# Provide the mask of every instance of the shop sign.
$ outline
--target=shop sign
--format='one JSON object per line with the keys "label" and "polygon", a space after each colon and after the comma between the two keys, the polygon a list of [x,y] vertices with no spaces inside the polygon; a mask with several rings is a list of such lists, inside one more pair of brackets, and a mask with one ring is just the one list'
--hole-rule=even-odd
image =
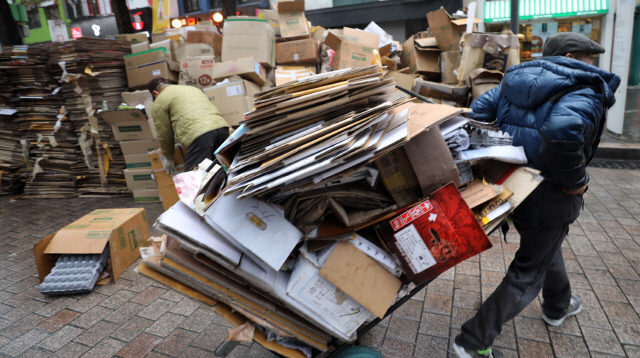
{"label": "shop sign", "polygon": [[[607,14],[609,7],[609,0],[519,0],[519,20],[532,20],[565,17],[585,16],[603,14]],[[484,13],[484,22],[505,22],[510,21],[511,15],[511,0],[501,1],[489,1],[485,2]]]}

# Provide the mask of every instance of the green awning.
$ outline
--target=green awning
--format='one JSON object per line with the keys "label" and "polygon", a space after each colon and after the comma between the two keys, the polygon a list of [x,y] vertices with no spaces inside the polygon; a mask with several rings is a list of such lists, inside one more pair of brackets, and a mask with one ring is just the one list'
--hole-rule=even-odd
{"label": "green awning", "polygon": [[[603,14],[608,12],[608,5],[609,0],[519,0],[519,19],[524,20],[541,19],[563,17],[586,16],[590,15]],[[511,1],[489,1],[485,2],[484,15],[484,22],[501,22],[510,21],[511,11]]]}

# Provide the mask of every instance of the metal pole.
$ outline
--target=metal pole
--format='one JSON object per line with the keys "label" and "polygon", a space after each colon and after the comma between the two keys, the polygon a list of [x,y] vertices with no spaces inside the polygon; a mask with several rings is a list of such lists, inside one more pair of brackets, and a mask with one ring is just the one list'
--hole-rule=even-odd
{"label": "metal pole", "polygon": [[511,0],[511,17],[510,28],[512,32],[516,35],[519,33],[519,0]]}

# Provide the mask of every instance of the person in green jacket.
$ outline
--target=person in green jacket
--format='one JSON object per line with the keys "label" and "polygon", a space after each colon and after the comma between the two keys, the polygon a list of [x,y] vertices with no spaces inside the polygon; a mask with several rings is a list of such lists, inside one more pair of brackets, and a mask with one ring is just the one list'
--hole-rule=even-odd
{"label": "person in green jacket", "polygon": [[167,80],[161,77],[156,77],[149,82],[148,89],[153,95],[154,99],[152,111],[161,151],[165,159],[164,165],[170,174],[176,173],[176,168],[174,157],[174,137],[177,137],[181,144],[186,148],[185,163],[184,171],[190,171],[206,158],[213,160],[215,150],[227,139],[229,132],[228,123],[224,120],[219,111],[210,101],[201,89],[191,86],[173,85]]}

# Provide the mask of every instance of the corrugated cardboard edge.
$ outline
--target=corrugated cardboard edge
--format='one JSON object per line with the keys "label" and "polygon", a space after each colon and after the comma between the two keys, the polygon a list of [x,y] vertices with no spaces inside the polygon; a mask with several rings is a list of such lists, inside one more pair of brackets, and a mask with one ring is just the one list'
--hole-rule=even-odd
{"label": "corrugated cardboard edge", "polygon": [[46,254],[44,252],[55,235],[55,233],[46,237],[39,242],[33,245],[33,249],[34,257],[36,262],[39,278],[41,283],[43,282],[45,277],[49,274],[55,265],[58,259],[58,255]]}
{"label": "corrugated cardboard edge", "polygon": [[168,276],[154,269],[148,265],[144,261],[139,264],[137,269],[140,273],[151,278],[172,288],[188,296],[206,304],[210,306],[215,306],[219,302],[184,284],[175,279]]}

